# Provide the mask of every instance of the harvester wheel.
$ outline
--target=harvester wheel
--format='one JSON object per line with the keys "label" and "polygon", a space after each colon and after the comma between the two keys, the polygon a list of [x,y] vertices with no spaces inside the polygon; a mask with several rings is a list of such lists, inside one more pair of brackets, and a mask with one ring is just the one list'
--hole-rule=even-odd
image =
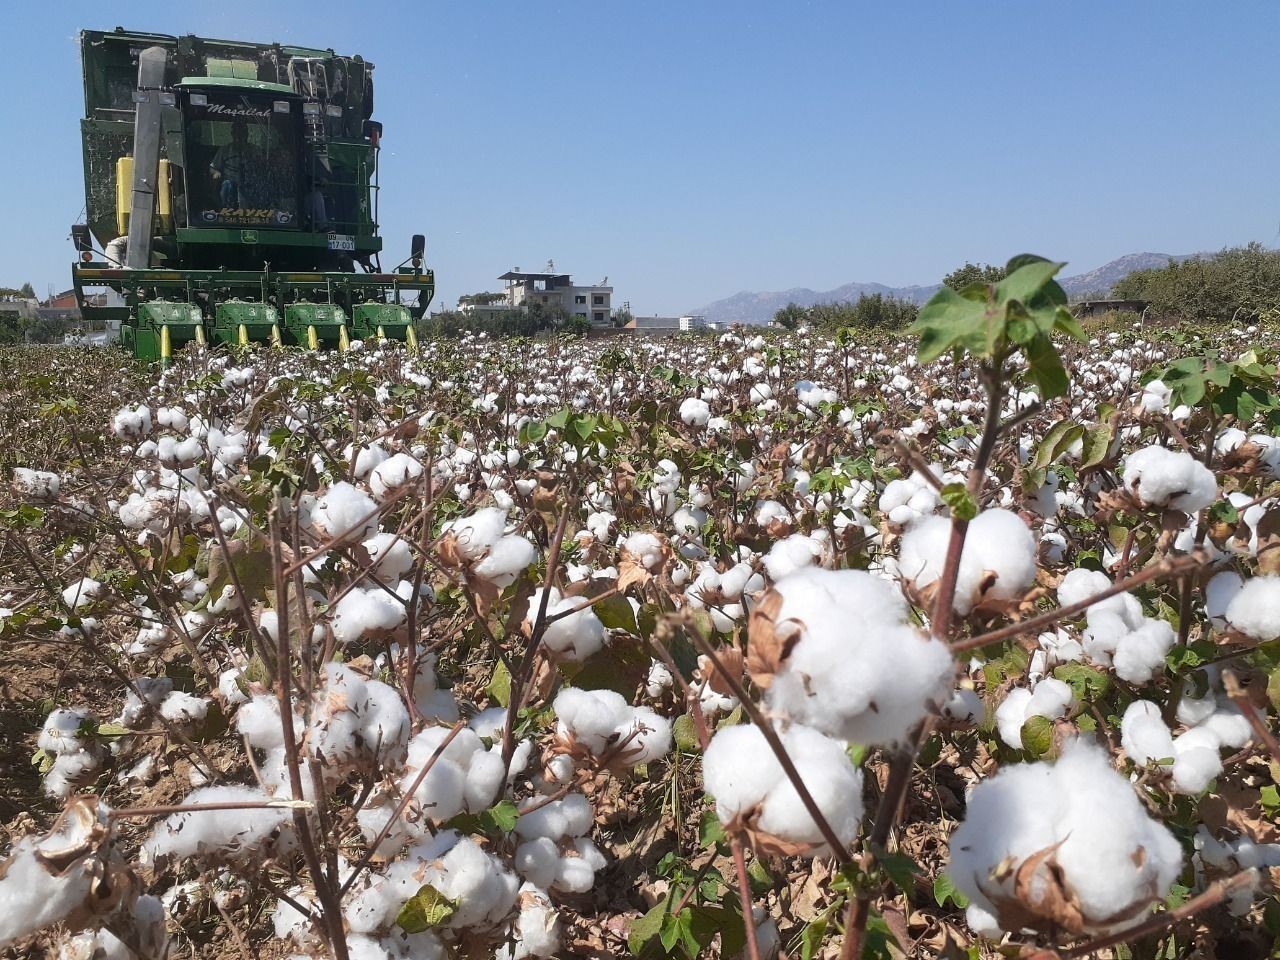
{"label": "harvester wheel", "polygon": [[318,350],[319,346],[318,334],[314,325],[308,325],[307,332],[307,345],[310,350]]}
{"label": "harvester wheel", "polygon": [[244,324],[239,324],[237,337],[239,346],[248,346],[249,340],[247,326]]}

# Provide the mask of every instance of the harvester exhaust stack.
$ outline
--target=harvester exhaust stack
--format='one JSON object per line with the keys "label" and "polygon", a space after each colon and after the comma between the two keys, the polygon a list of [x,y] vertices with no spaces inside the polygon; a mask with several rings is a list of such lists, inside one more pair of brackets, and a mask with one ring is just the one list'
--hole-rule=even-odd
{"label": "harvester exhaust stack", "polygon": [[134,95],[135,111],[133,160],[133,181],[131,197],[126,266],[131,269],[147,269],[150,265],[160,155],[161,105],[160,94],[164,84],[167,55],[164,47],[150,46],[141,51],[139,58],[138,85]]}

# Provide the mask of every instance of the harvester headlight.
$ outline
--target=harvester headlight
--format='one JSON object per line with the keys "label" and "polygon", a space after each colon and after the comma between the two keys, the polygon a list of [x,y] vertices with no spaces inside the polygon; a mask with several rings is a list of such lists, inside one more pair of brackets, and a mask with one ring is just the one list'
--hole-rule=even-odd
{"label": "harvester headlight", "polygon": [[343,113],[342,107],[338,105],[330,104],[325,107],[326,115],[332,118],[340,118]]}
{"label": "harvester headlight", "polygon": [[159,103],[164,106],[174,106],[176,103],[176,97],[174,93],[170,92],[159,92]]}
{"label": "harvester headlight", "polygon": [[190,104],[194,106],[207,106],[207,95],[202,93],[190,93],[189,100]]}
{"label": "harvester headlight", "polygon": [[303,114],[309,116],[319,116],[321,112],[321,105],[317,102],[307,102],[303,104]]}
{"label": "harvester headlight", "polygon": [[290,105],[289,101],[279,100],[273,101],[273,109],[275,113],[286,114],[290,112]]}

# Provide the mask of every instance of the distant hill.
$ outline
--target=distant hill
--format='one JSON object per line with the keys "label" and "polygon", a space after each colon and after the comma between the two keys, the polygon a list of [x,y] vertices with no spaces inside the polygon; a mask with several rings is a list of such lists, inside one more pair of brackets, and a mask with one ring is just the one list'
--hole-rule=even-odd
{"label": "distant hill", "polygon": [[[894,287],[872,282],[851,282],[829,291],[817,291],[807,288],[796,288],[775,292],[741,292],[709,304],[692,312],[713,321],[725,322],[766,323],[782,308],[793,302],[801,306],[809,306],[822,302],[853,302],[863,295],[890,295],[922,304],[935,294],[941,284]],[[1200,254],[1178,255],[1174,256],[1158,253],[1135,253],[1121,257],[1087,273],[1061,278],[1060,282],[1069,297],[1077,297],[1088,294],[1107,293],[1116,282],[1134,271],[1165,266],[1170,260],[1181,261]]]}

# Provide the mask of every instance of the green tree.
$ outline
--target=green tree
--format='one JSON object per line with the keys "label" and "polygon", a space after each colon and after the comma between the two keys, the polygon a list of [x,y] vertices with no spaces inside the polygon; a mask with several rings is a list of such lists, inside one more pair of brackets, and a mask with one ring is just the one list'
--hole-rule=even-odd
{"label": "green tree", "polygon": [[1280,307],[1280,251],[1268,250],[1258,242],[1242,247],[1231,248],[1209,257],[1196,257],[1180,262],[1170,261],[1166,267],[1133,272],[1113,286],[1114,297],[1147,301],[1154,315],[1165,318],[1204,322],[1246,322]]}
{"label": "green tree", "polygon": [[973,283],[995,284],[1007,277],[1007,272],[1006,268],[985,264],[977,264],[966,261],[964,265],[953,270],[944,277],[942,283],[954,290],[959,291]]}
{"label": "green tree", "polygon": [[789,330],[793,330],[808,320],[808,313],[806,309],[793,302],[775,312],[774,323]]}
{"label": "green tree", "polygon": [[628,307],[622,307],[614,313],[612,320],[614,326],[619,328],[627,326],[633,319],[633,313]]}
{"label": "green tree", "polygon": [[19,290],[19,296],[25,299],[37,299],[35,291],[30,282],[25,282]]}

